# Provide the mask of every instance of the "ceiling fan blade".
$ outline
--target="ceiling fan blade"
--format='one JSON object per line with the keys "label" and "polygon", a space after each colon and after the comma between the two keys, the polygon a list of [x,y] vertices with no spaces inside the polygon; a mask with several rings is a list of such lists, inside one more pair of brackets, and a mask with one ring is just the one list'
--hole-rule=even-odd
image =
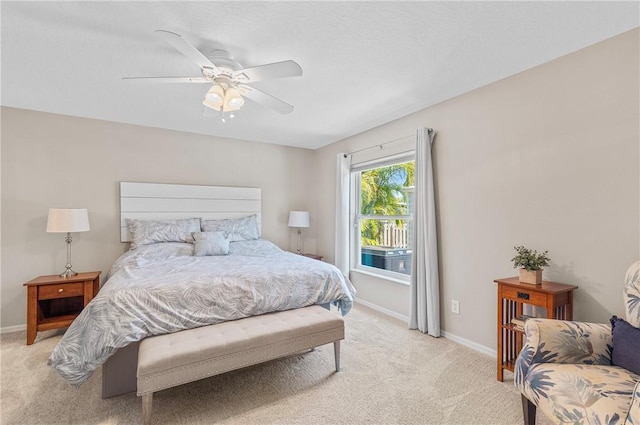
{"label": "ceiling fan blade", "polygon": [[202,68],[208,68],[212,69],[215,75],[219,75],[219,70],[212,62],[190,43],[178,34],[169,31],[161,30],[154,31],[161,37],[175,48],[197,64]]}
{"label": "ceiling fan blade", "polygon": [[283,101],[257,89],[256,88],[244,85],[240,85],[242,95],[247,98],[255,102],[265,106],[273,109],[278,112],[282,114],[286,114],[290,113],[294,110],[293,106]]}
{"label": "ceiling fan blade", "polygon": [[213,82],[209,79],[201,77],[123,77],[122,80],[127,80],[148,83],[209,83]]}
{"label": "ceiling fan blade", "polygon": [[299,64],[291,60],[278,62],[244,69],[236,71],[231,75],[238,81],[247,83],[270,79],[284,78],[297,76],[301,76],[303,72]]}

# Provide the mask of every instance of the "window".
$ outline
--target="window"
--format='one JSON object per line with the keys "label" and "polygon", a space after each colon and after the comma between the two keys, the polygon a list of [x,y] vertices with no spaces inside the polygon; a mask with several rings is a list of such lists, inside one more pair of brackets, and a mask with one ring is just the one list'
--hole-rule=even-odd
{"label": "window", "polygon": [[411,232],[414,192],[414,164],[413,155],[379,161],[368,166],[356,166],[352,170],[356,228],[352,242],[352,251],[356,269],[362,270],[407,281],[411,271]]}

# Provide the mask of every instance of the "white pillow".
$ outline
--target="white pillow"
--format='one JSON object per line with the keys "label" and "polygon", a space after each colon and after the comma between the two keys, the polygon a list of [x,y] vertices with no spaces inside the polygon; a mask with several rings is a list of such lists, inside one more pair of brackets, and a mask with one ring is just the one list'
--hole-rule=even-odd
{"label": "white pillow", "polygon": [[193,232],[192,235],[195,241],[194,256],[208,256],[229,255],[229,239],[224,232]]}
{"label": "white pillow", "polygon": [[225,232],[228,236],[231,242],[246,240],[255,240],[260,238],[260,236],[257,224],[257,215],[252,215],[236,219],[208,220],[201,220],[202,232]]}
{"label": "white pillow", "polygon": [[131,249],[135,249],[140,246],[150,244],[162,242],[184,242],[193,243],[194,239],[191,233],[200,231],[200,218],[191,218],[189,219],[148,220],[128,219],[124,219],[132,238],[131,245]]}

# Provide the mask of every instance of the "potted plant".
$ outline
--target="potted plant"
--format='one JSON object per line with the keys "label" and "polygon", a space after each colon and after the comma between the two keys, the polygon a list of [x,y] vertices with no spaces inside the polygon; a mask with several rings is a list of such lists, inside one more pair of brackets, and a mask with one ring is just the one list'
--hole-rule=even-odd
{"label": "potted plant", "polygon": [[519,275],[519,281],[523,283],[536,284],[540,284],[542,281],[542,268],[549,265],[550,258],[548,256],[548,251],[546,251],[539,253],[535,250],[528,249],[523,246],[518,246],[513,248],[516,250],[517,254],[512,260],[515,268],[520,268]]}

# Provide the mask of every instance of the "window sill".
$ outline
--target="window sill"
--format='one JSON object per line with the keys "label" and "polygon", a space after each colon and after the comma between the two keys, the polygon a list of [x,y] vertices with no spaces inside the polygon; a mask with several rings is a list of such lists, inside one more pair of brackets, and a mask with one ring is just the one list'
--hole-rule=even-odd
{"label": "window sill", "polygon": [[380,274],[362,270],[360,269],[353,269],[354,268],[350,269],[351,274],[352,273],[360,274],[376,278],[398,284],[406,286],[410,286],[410,282],[401,279],[395,278]]}

